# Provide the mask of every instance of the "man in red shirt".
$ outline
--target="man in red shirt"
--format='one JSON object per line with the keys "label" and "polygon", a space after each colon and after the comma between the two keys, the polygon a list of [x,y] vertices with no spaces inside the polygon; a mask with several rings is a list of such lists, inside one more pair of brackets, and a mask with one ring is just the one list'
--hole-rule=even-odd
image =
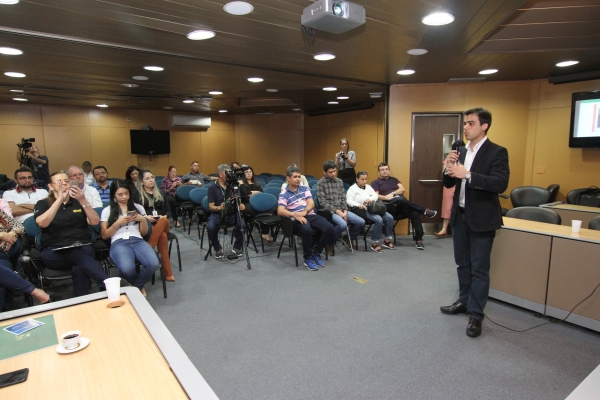
{"label": "man in red shirt", "polygon": [[405,198],[403,194],[405,190],[401,182],[390,175],[390,170],[389,166],[385,161],[378,165],[379,178],[371,182],[371,186],[378,195],[378,199],[390,204],[395,204],[397,208],[397,215],[401,216],[405,216],[410,219],[415,231],[415,236],[416,248],[420,250],[424,250],[423,240],[423,228],[420,216],[423,215],[427,217],[432,218],[437,215],[437,211],[431,210],[423,206],[416,205]]}

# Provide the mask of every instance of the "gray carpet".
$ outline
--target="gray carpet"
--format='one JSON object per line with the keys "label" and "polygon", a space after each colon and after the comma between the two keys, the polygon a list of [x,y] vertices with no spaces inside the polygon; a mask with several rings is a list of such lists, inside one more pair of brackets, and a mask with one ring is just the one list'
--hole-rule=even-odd
{"label": "gray carpet", "polygon": [[[339,245],[324,269],[315,272],[294,265],[293,250],[285,245],[281,259],[276,258],[278,244],[267,245],[267,256],[250,251],[252,270],[247,270],[245,261],[230,265],[210,258],[205,263],[194,233],[191,240],[183,237],[179,228],[184,271],[175,273],[176,282],[168,284],[168,299],[163,299],[160,285],[148,288],[147,298],[220,399],[564,399],[600,362],[600,334],[565,323],[553,323],[525,333],[514,333],[485,321],[483,335],[475,340],[464,335],[468,319],[465,315],[451,316],[441,314],[438,306],[452,303],[457,297],[457,284],[452,252],[452,239],[425,238],[426,251],[418,251],[407,238],[400,239],[398,250],[381,253],[359,251],[355,256]],[[546,321],[525,310],[491,300],[485,311],[494,320],[515,329],[523,329]],[[369,281],[364,284],[353,281],[353,276]]]}

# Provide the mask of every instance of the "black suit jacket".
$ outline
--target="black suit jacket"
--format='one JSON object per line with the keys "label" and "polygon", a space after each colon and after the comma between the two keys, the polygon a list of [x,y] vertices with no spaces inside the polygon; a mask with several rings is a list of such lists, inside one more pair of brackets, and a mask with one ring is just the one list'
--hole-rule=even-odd
{"label": "black suit jacket", "polygon": [[[496,144],[487,139],[478,151],[470,169],[471,175],[471,180],[466,182],[465,189],[465,214],[468,227],[475,232],[481,232],[497,230],[502,227],[502,219],[501,208],[498,195],[507,189],[510,175],[507,149]],[[456,186],[453,203],[450,224],[454,222],[458,210],[461,185],[461,179],[457,179],[444,174],[444,185],[449,188]],[[467,151],[465,147],[460,147],[459,160],[463,165]]]}

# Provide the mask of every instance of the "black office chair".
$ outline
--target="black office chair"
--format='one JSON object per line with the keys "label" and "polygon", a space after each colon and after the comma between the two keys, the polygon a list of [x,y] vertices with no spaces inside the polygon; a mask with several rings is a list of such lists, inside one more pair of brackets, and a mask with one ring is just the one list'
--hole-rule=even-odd
{"label": "black office chair", "polygon": [[561,218],[559,214],[552,210],[546,208],[534,207],[520,207],[511,209],[507,212],[506,217],[508,217],[539,222],[560,225],[561,223]]}
{"label": "black office chair", "polygon": [[[280,226],[283,237],[279,247],[277,258],[280,258],[281,250],[284,242],[288,238],[290,247],[293,247],[294,250],[296,267],[298,267],[298,261],[297,248],[295,236],[299,235],[299,232],[294,231],[293,219],[289,217],[282,216]],[[314,229],[312,237],[313,243],[316,238],[321,233]],[[326,260],[328,260],[327,250],[325,251]]]}
{"label": "black office chair", "polygon": [[587,188],[577,188],[579,189],[574,189],[568,192],[566,196],[566,200],[567,204],[573,204],[578,205],[580,201],[581,194],[589,189]]}
{"label": "black office chair", "polygon": [[594,218],[589,222],[588,229],[596,230],[600,230],[600,216]]}
{"label": "black office chair", "polygon": [[514,208],[521,207],[538,207],[539,205],[549,203],[550,201],[551,194],[548,189],[540,187],[534,186],[523,186],[515,188],[511,191],[510,196],[511,202]]}
{"label": "black office chair", "polygon": [[552,184],[548,186],[547,189],[550,193],[550,197],[549,201],[550,203],[555,202],[556,198],[557,195],[560,188],[560,185],[558,184]]}

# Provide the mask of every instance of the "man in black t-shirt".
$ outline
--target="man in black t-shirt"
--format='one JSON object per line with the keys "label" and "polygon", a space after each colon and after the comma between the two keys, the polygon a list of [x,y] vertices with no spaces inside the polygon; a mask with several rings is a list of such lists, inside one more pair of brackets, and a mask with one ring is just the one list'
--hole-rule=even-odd
{"label": "man in black t-shirt", "polygon": [[27,166],[32,170],[34,178],[43,181],[44,185],[48,185],[50,179],[49,166],[49,161],[47,156],[42,156],[37,146],[32,146],[29,152],[25,158],[21,157],[21,150],[17,151],[17,161],[23,166]]}

